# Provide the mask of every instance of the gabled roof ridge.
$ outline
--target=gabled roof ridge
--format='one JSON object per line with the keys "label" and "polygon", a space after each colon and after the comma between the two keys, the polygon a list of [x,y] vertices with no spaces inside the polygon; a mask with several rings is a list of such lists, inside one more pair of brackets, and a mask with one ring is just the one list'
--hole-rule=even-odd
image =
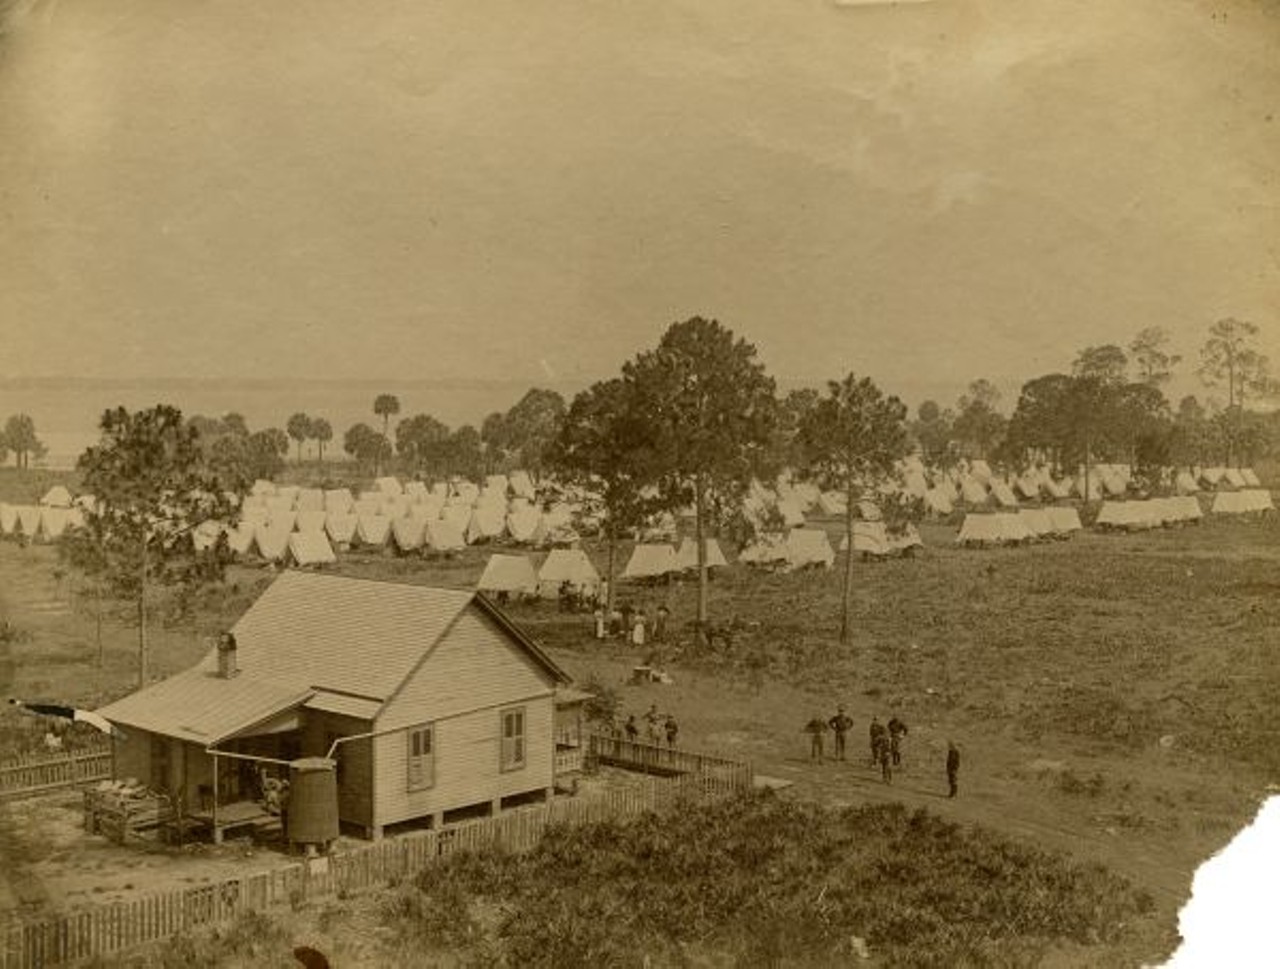
{"label": "gabled roof ridge", "polygon": [[425,584],[414,582],[407,582],[397,578],[381,577],[362,577],[315,572],[292,567],[284,569],[264,592],[275,586],[277,582],[288,577],[292,580],[298,577],[311,581],[388,586],[447,594],[470,598],[475,594],[473,589],[461,587],[456,588],[447,586]]}

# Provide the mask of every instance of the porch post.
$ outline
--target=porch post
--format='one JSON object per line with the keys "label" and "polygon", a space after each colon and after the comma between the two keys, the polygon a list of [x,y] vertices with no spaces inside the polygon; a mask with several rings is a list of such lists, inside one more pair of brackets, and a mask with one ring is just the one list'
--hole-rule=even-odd
{"label": "porch post", "polygon": [[222,840],[222,833],[218,824],[218,812],[219,790],[218,780],[219,768],[219,762],[216,754],[211,751],[210,754],[212,762],[213,778],[212,818],[213,838],[215,844],[220,844]]}

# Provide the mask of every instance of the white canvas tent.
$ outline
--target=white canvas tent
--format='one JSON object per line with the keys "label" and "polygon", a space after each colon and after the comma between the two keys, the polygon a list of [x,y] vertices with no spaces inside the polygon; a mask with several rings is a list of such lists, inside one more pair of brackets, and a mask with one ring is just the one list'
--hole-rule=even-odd
{"label": "white canvas tent", "polygon": [[236,527],[227,532],[228,546],[233,553],[240,555],[248,553],[253,544],[254,538],[258,525],[252,522],[242,520]]}
{"label": "white canvas tent", "polygon": [[1000,506],[1007,508],[1017,508],[1019,503],[1013,492],[1007,483],[1001,479],[997,478],[993,478],[990,482],[990,486],[991,492]]}
{"label": "white canvas tent", "polygon": [[324,508],[326,512],[344,514],[350,512],[354,504],[354,499],[349,489],[343,488],[325,490],[324,497]]}
{"label": "white canvas tent", "polygon": [[[693,571],[697,569],[697,551],[696,540],[689,536],[685,536],[676,552],[674,566],[676,571]],[[706,563],[708,568],[715,568],[726,567],[728,564],[715,538],[705,538],[704,542]]]}
{"label": "white canvas tent", "polygon": [[1082,526],[1077,509],[1066,506],[1054,506],[1045,510],[1049,516],[1054,534],[1064,536],[1074,532],[1082,530]]}
{"label": "white canvas tent", "polygon": [[34,539],[38,534],[40,522],[41,508],[37,505],[19,505],[15,507],[18,523],[17,531],[28,539]]}
{"label": "white canvas tent", "polygon": [[1010,513],[1002,512],[996,514],[997,524],[1006,543],[1016,543],[1030,540],[1035,537],[1019,513]]}
{"label": "white canvas tent", "polygon": [[578,592],[588,595],[595,595],[601,585],[601,577],[586,553],[580,549],[552,549],[537,574],[539,595],[552,599],[558,596],[561,585],[566,581]]}
{"label": "white canvas tent", "polygon": [[276,494],[276,487],[274,483],[268,480],[258,479],[253,484],[251,488],[251,495],[256,496],[267,496]]}
{"label": "white canvas tent", "polygon": [[0,503],[0,533],[7,535],[13,533],[18,526],[18,518],[16,506],[5,503]]}
{"label": "white canvas tent", "polygon": [[324,532],[328,515],[325,511],[317,509],[297,512],[294,525],[297,532],[319,533]]}
{"label": "white canvas tent", "polygon": [[381,514],[359,514],[355,537],[359,544],[369,546],[384,546],[388,541],[391,525],[391,519]]}
{"label": "white canvas tent", "polygon": [[324,532],[308,531],[310,532],[296,532],[290,535],[288,541],[288,555],[293,562],[300,566],[332,564],[337,561],[335,554]]}
{"label": "white canvas tent", "polygon": [[462,531],[445,518],[426,521],[426,544],[432,551],[445,552],[456,551],[465,548],[466,544]]}
{"label": "white canvas tent", "polygon": [[754,566],[768,566],[787,562],[788,557],[786,541],[782,536],[772,535],[765,535],[753,543],[743,548],[738,555],[738,562]]}
{"label": "white canvas tent", "polygon": [[669,544],[642,544],[636,545],[623,571],[623,578],[638,579],[660,577],[677,570],[675,563],[675,551]]}
{"label": "white canvas tent", "polygon": [[421,548],[425,540],[427,524],[427,520],[410,516],[392,518],[392,533],[395,544],[401,552],[408,552]]}
{"label": "white canvas tent", "polygon": [[536,494],[533,482],[529,474],[522,470],[516,470],[511,473],[508,484],[511,492],[515,496],[533,500]]}
{"label": "white canvas tent", "polygon": [[495,539],[501,537],[506,529],[505,501],[503,504],[479,504],[472,510],[466,531],[466,539],[469,545],[482,540]]}
{"label": "white canvas tent", "polygon": [[65,506],[42,506],[40,510],[40,519],[38,530],[42,538],[47,541],[54,541],[61,537],[66,530],[70,522],[71,510]]}
{"label": "white canvas tent", "polygon": [[970,505],[980,505],[986,503],[988,496],[985,486],[975,478],[966,476],[960,480],[960,496],[963,502]]}
{"label": "white canvas tent", "polygon": [[358,517],[348,512],[331,512],[326,515],[325,522],[325,531],[332,542],[340,547],[349,546],[353,539],[358,525]]}
{"label": "white canvas tent", "polygon": [[952,498],[948,488],[940,487],[934,487],[927,492],[924,499],[926,510],[931,513],[940,516],[950,515],[954,509]]}
{"label": "white canvas tent", "polygon": [[1178,472],[1175,479],[1175,488],[1178,494],[1184,496],[1193,495],[1199,491],[1199,487],[1191,474],[1185,470]]}
{"label": "white canvas tent", "polygon": [[790,528],[798,527],[804,524],[805,520],[799,501],[793,497],[785,499],[781,498],[777,501],[776,508],[782,519],[784,525]]}
{"label": "white canvas tent", "polygon": [[786,545],[787,554],[786,565],[790,571],[813,566],[828,568],[834,564],[835,554],[825,531],[818,529],[797,528],[790,531],[787,536]]}
{"label": "white canvas tent", "polygon": [[277,494],[266,497],[265,502],[269,517],[274,520],[279,516],[283,516],[292,513],[294,509],[294,497],[290,495],[283,495]]}
{"label": "white canvas tent", "polygon": [[291,531],[265,524],[259,524],[254,527],[253,543],[257,554],[268,561],[277,562],[282,560],[286,556]]}
{"label": "white canvas tent", "polygon": [[219,536],[226,530],[224,525],[215,521],[204,521],[191,531],[193,548],[197,552],[203,552],[214,546]]}
{"label": "white canvas tent", "polygon": [[403,489],[398,479],[393,476],[384,476],[376,479],[374,483],[374,489],[386,496],[398,496],[403,493]]}
{"label": "white canvas tent", "polygon": [[1047,509],[1024,509],[1019,512],[1019,516],[1032,536],[1039,538],[1048,536],[1054,533],[1053,523]]}
{"label": "white canvas tent", "polygon": [[517,542],[527,544],[534,542],[539,533],[542,520],[542,512],[535,506],[521,502],[514,505],[506,521],[506,525],[512,539]]}
{"label": "white canvas tent", "polygon": [[525,556],[497,554],[490,556],[476,588],[481,592],[532,595],[536,593],[538,581],[531,562]]}
{"label": "white canvas tent", "polygon": [[314,512],[323,511],[325,507],[325,494],[323,490],[316,488],[303,488],[299,492],[295,501],[295,510],[299,512]]}
{"label": "white canvas tent", "polygon": [[1240,473],[1247,487],[1254,488],[1261,488],[1261,481],[1253,468],[1242,468]]}
{"label": "white canvas tent", "polygon": [[966,545],[972,545],[1003,544],[1006,540],[998,515],[992,514],[967,513],[957,537],[957,544]]}
{"label": "white canvas tent", "polygon": [[441,518],[460,534],[464,536],[471,519],[471,509],[469,505],[463,504],[447,505],[442,509]]}
{"label": "white canvas tent", "polygon": [[68,489],[61,484],[52,486],[40,501],[41,506],[60,508],[70,508],[73,503],[73,498]]}

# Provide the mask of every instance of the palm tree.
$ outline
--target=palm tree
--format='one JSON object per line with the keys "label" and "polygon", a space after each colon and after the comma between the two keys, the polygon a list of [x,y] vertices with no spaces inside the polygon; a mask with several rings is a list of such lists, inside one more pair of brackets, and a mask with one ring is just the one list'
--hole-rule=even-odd
{"label": "palm tree", "polygon": [[380,394],[375,399],[373,407],[374,414],[382,417],[384,425],[383,438],[389,441],[389,417],[400,413],[400,403],[397,397],[391,394]]}

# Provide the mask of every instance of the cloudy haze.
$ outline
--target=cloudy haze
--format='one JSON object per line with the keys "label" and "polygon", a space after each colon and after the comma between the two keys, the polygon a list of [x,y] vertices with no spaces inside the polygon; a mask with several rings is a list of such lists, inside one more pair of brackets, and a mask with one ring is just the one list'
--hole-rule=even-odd
{"label": "cloudy haze", "polygon": [[903,394],[981,375],[1024,377],[1063,367],[1082,344],[1126,341],[1142,326],[1166,325],[1189,356],[1212,320],[1229,314],[1262,324],[1272,356],[1280,359],[1276,163],[1280,156],[1280,10],[1275,3],[1174,0],[954,0],[892,5],[755,0],[670,2],[413,2],[274,4],[253,0],[17,0],[0,43],[0,321],[5,375],[425,378],[468,376],[579,381],[606,375],[678,317],[712,315],[757,342],[772,373],[808,380],[855,368]]}

